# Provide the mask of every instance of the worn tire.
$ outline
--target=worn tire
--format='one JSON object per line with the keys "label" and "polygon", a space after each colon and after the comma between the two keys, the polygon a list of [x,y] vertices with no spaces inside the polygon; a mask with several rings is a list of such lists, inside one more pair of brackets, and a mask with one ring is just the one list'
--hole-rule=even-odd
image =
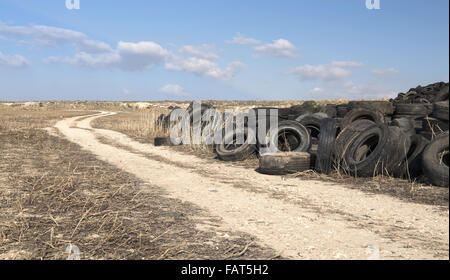
{"label": "worn tire", "polygon": [[320,110],[320,113],[324,113],[330,118],[336,118],[337,116],[337,109],[335,104],[328,104]]}
{"label": "worn tire", "polygon": [[392,121],[391,124],[393,126],[399,127],[404,133],[410,137],[414,136],[416,134],[415,123],[413,119],[407,118],[397,118]]}
{"label": "worn tire", "polygon": [[358,136],[350,145],[344,156],[344,159],[348,168],[347,171],[354,176],[367,177],[376,176],[380,174],[391,175],[399,168],[402,162],[406,158],[410,145],[410,139],[397,127],[389,127],[384,124],[374,126],[367,130],[362,132]]}
{"label": "worn tire", "polygon": [[310,169],[312,169],[312,170],[316,168],[317,152],[317,150],[309,150],[308,152],[310,155]]}
{"label": "worn tire", "polygon": [[373,121],[367,120],[357,120],[346,127],[342,130],[336,138],[334,146],[334,154],[336,161],[336,166],[341,166],[343,158],[349,146],[358,136],[362,132],[367,130],[377,125]]}
{"label": "worn tire", "polygon": [[307,128],[310,134],[311,138],[312,145],[316,145],[318,144],[318,140],[320,133],[320,125],[322,120],[329,117],[326,113],[316,113],[312,114],[308,114],[300,116],[295,120],[300,123]]}
{"label": "worn tire", "polygon": [[434,103],[433,111],[432,116],[439,119],[444,120],[448,122],[449,120],[449,101],[440,101],[442,102],[438,102]]}
{"label": "worn tire", "polygon": [[431,114],[433,109],[431,104],[401,104],[401,103],[396,105],[395,115],[405,115],[422,116],[426,116]]}
{"label": "worn tire", "polygon": [[161,122],[162,128],[165,131],[169,130],[170,126],[171,128],[171,123],[170,118],[172,114],[175,111],[182,108],[179,107],[177,106],[175,107],[173,107],[170,113],[163,118]]}
{"label": "worn tire", "polygon": [[421,127],[418,131],[419,135],[420,134],[426,135],[429,140],[442,133],[449,130],[449,123],[448,121],[444,121],[436,118],[430,117],[425,117],[421,119],[422,123]]}
{"label": "worn tire", "polygon": [[277,143],[278,143],[277,147],[279,152],[306,152],[310,149],[311,145],[311,138],[309,132],[306,127],[296,121],[287,120],[279,122],[279,123],[277,128],[273,131],[269,131],[268,136],[268,141],[269,145],[273,147]]}
{"label": "worn tire", "polygon": [[385,115],[392,115],[394,112],[395,108],[393,104],[391,102],[387,101],[350,101],[349,104],[351,109],[356,108],[361,106],[366,107],[368,106],[373,108],[379,111]]}
{"label": "worn tire", "polygon": [[410,138],[411,142],[410,148],[408,150],[406,159],[401,164],[399,169],[394,172],[394,176],[399,177],[410,178],[419,177],[422,173],[422,162],[423,152],[425,148],[430,142],[430,141],[421,135],[416,134]]}
{"label": "worn tire", "polygon": [[[213,109],[215,107],[207,103],[201,103],[200,106],[198,106],[194,107],[194,102],[192,102],[187,109],[188,114],[189,112],[190,118],[190,124],[192,125],[192,129],[193,128],[199,125],[202,130],[206,124],[202,121],[202,117],[205,112],[209,109]],[[194,115],[197,114],[201,118],[197,120],[194,120]]]}
{"label": "worn tire", "polygon": [[336,138],[336,132],[337,128],[336,124],[336,120],[331,118],[322,119],[320,126],[321,128],[321,132],[319,136],[318,148],[317,153],[317,157],[315,163],[315,169],[319,172],[325,174],[329,174],[333,166],[334,143]]}
{"label": "worn tire", "polygon": [[304,171],[310,169],[310,154],[305,152],[298,152],[296,153],[282,153],[268,154],[262,155],[259,159],[259,167],[257,171],[264,174],[275,175],[280,175],[291,174]]}
{"label": "worn tire", "polygon": [[431,183],[437,186],[449,188],[449,132],[447,131],[434,139],[425,149],[423,155],[423,170],[424,174],[428,179]]}
{"label": "worn tire", "polygon": [[347,113],[348,113],[350,109],[349,110],[349,105],[347,104],[338,104],[336,107],[337,118],[344,118]]}
{"label": "worn tire", "polygon": [[[265,118],[266,127],[265,129],[267,134],[270,128],[270,110],[274,110],[274,109],[278,111],[278,123],[282,121],[287,120],[289,116],[284,114],[280,116],[280,110],[277,108],[272,108],[265,107],[261,108],[256,108],[250,109],[254,111],[254,117],[257,119],[253,119],[251,120],[256,122],[256,127],[260,127],[261,123],[262,124],[261,120]],[[245,127],[246,125],[247,127],[250,121],[250,118],[245,118],[244,123]]]}
{"label": "worn tire", "polygon": [[[223,143],[215,146],[215,152],[220,160],[227,161],[237,161],[244,160],[249,157],[255,153],[257,149],[256,142],[256,135],[254,131],[250,128],[245,128],[247,129],[236,131],[232,131],[227,134],[223,137]],[[242,144],[234,145],[233,143],[236,139],[238,135],[243,135],[245,142]]]}
{"label": "worn tire", "polygon": [[313,114],[317,112],[318,110],[319,109],[312,104],[308,102],[304,102],[303,104],[299,105],[294,105],[288,108],[290,116],[291,115],[295,115],[299,116],[307,114]]}
{"label": "worn tire", "polygon": [[386,122],[385,118],[383,113],[377,110],[372,107],[364,106],[360,106],[353,108],[344,118],[341,125],[345,128],[353,122],[357,120],[363,119],[370,120],[378,124],[382,124]]}
{"label": "worn tire", "polygon": [[170,137],[155,137],[154,140],[154,146],[173,146],[173,145],[171,141]]}
{"label": "worn tire", "polygon": [[435,96],[434,100],[432,101],[437,102],[438,102],[446,100],[448,101],[449,99],[449,84],[447,84],[443,86]]}

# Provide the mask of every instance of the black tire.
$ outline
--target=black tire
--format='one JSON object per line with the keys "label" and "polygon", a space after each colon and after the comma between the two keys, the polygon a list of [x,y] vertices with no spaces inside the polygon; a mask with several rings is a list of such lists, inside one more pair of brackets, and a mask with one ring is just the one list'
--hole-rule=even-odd
{"label": "black tire", "polygon": [[387,101],[350,101],[349,104],[351,109],[356,108],[361,106],[366,107],[370,107],[374,108],[379,111],[385,115],[391,115],[393,114],[395,109],[394,106],[391,102]]}
{"label": "black tire", "polygon": [[367,130],[360,133],[356,139],[350,145],[344,156],[344,159],[347,167],[347,171],[354,176],[367,177],[377,176],[381,174],[388,175],[393,175],[395,171],[399,169],[403,160],[405,159],[410,146],[410,139],[397,127],[389,127],[384,124],[374,126]]}
{"label": "black tire", "polygon": [[415,123],[413,119],[407,118],[397,118],[392,121],[391,124],[393,126],[399,127],[404,133],[410,137],[414,136],[416,134]]}
{"label": "black tire", "polygon": [[336,124],[336,120],[331,118],[326,118],[321,121],[321,132],[319,136],[319,140],[317,153],[317,157],[315,163],[315,169],[319,172],[325,174],[329,174],[333,166],[334,143],[336,138],[336,132],[337,128]]}
{"label": "black tire", "polygon": [[310,169],[312,170],[316,168],[317,152],[317,150],[309,150],[308,152],[310,155]]}
{"label": "black tire", "polygon": [[154,140],[154,146],[173,146],[173,145],[171,141],[170,137],[155,137]]}
{"label": "black tire", "polygon": [[162,125],[163,132],[164,131],[168,131],[170,127],[171,123],[170,122],[170,115],[166,115],[168,116],[165,116],[163,120],[161,125]]}
{"label": "black tire", "polygon": [[[254,112],[253,118],[257,118],[256,119],[252,120],[256,122],[256,126],[259,127],[262,122],[260,121],[265,118],[266,124],[266,134],[270,128],[270,111],[273,110],[277,110],[278,112],[278,122],[280,122],[288,119],[289,116],[284,113],[283,112],[281,116],[280,114],[280,110],[277,108],[270,108],[266,107],[262,108],[253,108]],[[250,118],[245,118],[244,121],[244,125],[247,126],[250,121]]]}
{"label": "black tire", "polygon": [[181,109],[180,107],[176,106],[177,107],[173,107],[170,113],[163,118],[161,122],[162,129],[165,131],[169,130],[169,129],[171,125],[170,117],[175,110],[180,109]]}
{"label": "black tire", "polygon": [[423,152],[425,148],[430,142],[430,141],[421,135],[416,134],[410,138],[411,142],[410,148],[408,150],[406,159],[402,163],[399,169],[394,172],[394,176],[399,177],[407,178],[408,179],[420,176],[423,172],[422,171],[422,160]]}
{"label": "black tire", "polygon": [[434,106],[432,116],[439,119],[444,120],[448,122],[449,120],[449,101],[440,101],[442,102],[438,102],[434,103]]}
{"label": "black tire", "polygon": [[157,126],[163,127],[163,123],[165,118],[166,118],[166,115],[164,114],[160,114],[157,119],[155,123],[156,123],[156,127]]}
{"label": "black tire", "polygon": [[304,102],[303,104],[299,105],[295,105],[288,108],[289,110],[289,114],[291,115],[295,115],[299,116],[307,114],[313,114],[317,112],[319,110],[310,102]]}
{"label": "black tire", "polygon": [[395,115],[405,115],[422,116],[426,116],[431,114],[432,112],[432,105],[430,104],[397,104],[396,106]]}
{"label": "black tire", "polygon": [[344,118],[345,116],[349,111],[349,105],[347,104],[338,104],[336,107],[337,118]]}
{"label": "black tire", "polygon": [[384,115],[384,114],[377,110],[372,107],[364,106],[360,106],[353,108],[344,118],[341,125],[345,128],[353,122],[357,120],[364,119],[372,121],[378,124],[384,124],[386,121]]}
{"label": "black tire", "polygon": [[[209,109],[213,109],[215,107],[210,104],[206,103],[200,103],[200,106],[196,106],[194,107],[195,102],[191,102],[191,103],[187,109],[188,114],[189,112],[190,118],[190,122],[192,126],[192,128],[197,127],[199,124],[202,130],[206,125],[207,124],[202,121],[202,117],[205,112]],[[196,115],[197,113],[199,117],[200,115],[200,119],[196,120],[194,120],[194,115]]]}
{"label": "black tire", "polygon": [[[254,131],[250,128],[245,128],[244,130],[232,131],[227,134],[223,137],[223,143],[215,146],[215,152],[220,160],[227,161],[237,161],[244,160],[252,156],[256,151],[256,135]],[[245,143],[241,144],[235,144],[236,140],[239,135],[243,135]]]}
{"label": "black tire", "polygon": [[425,149],[423,153],[423,170],[424,174],[433,185],[449,188],[449,132],[447,131],[434,139]]}
{"label": "black tire", "polygon": [[275,175],[280,175],[291,174],[304,171],[310,169],[310,154],[305,152],[298,152],[296,153],[282,153],[268,154],[262,155],[259,159],[259,167],[257,171],[264,174]]}
{"label": "black tire", "polygon": [[324,113],[330,118],[336,118],[337,116],[337,109],[335,104],[328,104],[320,110],[320,113]]}
{"label": "black tire", "polygon": [[348,149],[349,145],[358,137],[360,133],[367,130],[377,125],[375,123],[369,120],[357,120],[346,127],[342,130],[336,138],[334,148],[334,154],[336,161],[336,166],[339,167],[345,163],[343,161],[342,163],[343,157]]}
{"label": "black tire", "polygon": [[300,116],[295,121],[299,122],[308,129],[309,133],[311,137],[311,144],[316,148],[318,144],[318,141],[320,133],[320,125],[322,120],[328,117],[326,113],[316,113],[312,114],[307,114]]}
{"label": "black tire", "polygon": [[449,99],[449,84],[447,83],[441,87],[439,91],[436,95],[433,101],[436,102],[438,102],[446,100],[448,101]]}
{"label": "black tire", "polygon": [[449,122],[434,118],[430,117],[425,117],[421,119],[422,123],[421,128],[419,131],[420,134],[426,135],[429,140],[442,133],[449,130]]}
{"label": "black tire", "polygon": [[279,152],[306,152],[310,149],[311,145],[311,138],[309,132],[305,126],[296,121],[287,120],[285,121],[281,121],[276,129],[268,132],[268,142],[270,147],[274,147],[276,142],[278,143],[277,147]]}
{"label": "black tire", "polygon": [[265,112],[265,116],[268,122],[270,115],[270,111],[272,110],[276,110],[278,114],[278,118],[281,120],[286,120],[289,118],[290,110],[289,108],[284,108],[266,107],[258,107],[250,109],[255,111],[255,115],[258,121],[261,117],[262,119],[262,116],[260,116],[259,111]]}

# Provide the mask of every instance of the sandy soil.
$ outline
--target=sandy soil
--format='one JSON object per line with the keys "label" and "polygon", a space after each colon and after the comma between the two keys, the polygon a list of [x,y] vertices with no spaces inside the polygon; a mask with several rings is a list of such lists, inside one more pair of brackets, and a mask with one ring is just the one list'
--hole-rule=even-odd
{"label": "sandy soil", "polygon": [[171,197],[195,204],[223,222],[211,226],[211,230],[232,230],[241,231],[256,237],[261,246],[267,246],[277,251],[282,257],[296,259],[364,259],[371,258],[392,259],[449,259],[449,211],[441,207],[405,202],[389,196],[369,194],[337,184],[275,176],[262,175],[251,169],[227,165],[218,161],[207,161],[171,150],[137,142],[123,134],[114,131],[91,128],[91,121],[112,114],[103,113],[87,117],[78,117],[66,119],[57,123],[54,127],[68,139],[94,154],[100,159],[134,175],[152,186],[164,189]]}

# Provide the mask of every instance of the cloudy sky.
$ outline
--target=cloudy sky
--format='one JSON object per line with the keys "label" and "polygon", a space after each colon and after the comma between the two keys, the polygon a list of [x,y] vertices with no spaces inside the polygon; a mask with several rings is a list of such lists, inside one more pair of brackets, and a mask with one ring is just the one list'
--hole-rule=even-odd
{"label": "cloudy sky", "polygon": [[66,0],[0,0],[0,100],[152,100],[231,99],[258,100],[353,99],[389,97],[412,87],[449,79],[449,0],[381,0],[381,10],[366,9],[366,0],[301,0],[189,1],[140,1],[80,0],[80,9],[67,10]]}

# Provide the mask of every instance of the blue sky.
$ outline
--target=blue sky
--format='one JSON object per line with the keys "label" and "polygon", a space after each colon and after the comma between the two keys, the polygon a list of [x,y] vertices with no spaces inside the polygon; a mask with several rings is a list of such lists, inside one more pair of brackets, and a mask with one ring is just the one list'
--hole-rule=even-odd
{"label": "blue sky", "polygon": [[390,97],[412,87],[449,79],[449,0],[422,1],[392,0],[380,0],[381,10],[367,10],[365,0],[279,1],[254,0],[238,1],[171,1],[126,1],[80,0],[80,10],[67,10],[65,0],[0,0],[0,100],[184,100],[199,99],[286,100],[354,99]]}

